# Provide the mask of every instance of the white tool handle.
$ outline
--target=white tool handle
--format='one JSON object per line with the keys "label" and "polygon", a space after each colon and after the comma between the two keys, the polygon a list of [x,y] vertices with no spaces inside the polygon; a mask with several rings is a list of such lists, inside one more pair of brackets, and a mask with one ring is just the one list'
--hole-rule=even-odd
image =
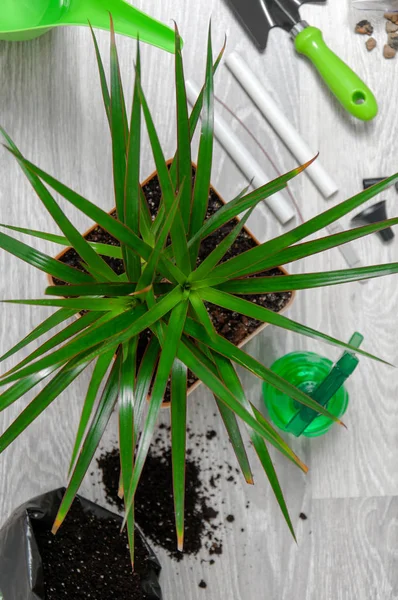
{"label": "white tool handle", "polygon": [[[302,164],[312,159],[316,153],[312,151],[283,113],[248,66],[238,54],[234,51],[226,60],[226,64],[248,94],[298,161]],[[338,191],[338,187],[317,159],[305,171],[325,198],[328,198]]]}
{"label": "white tool handle", "polygon": [[[214,132],[217,139],[247,178],[255,188],[262,186],[269,182],[270,180],[259,165],[224,120],[219,115],[215,114],[214,121]],[[282,224],[286,224],[295,216],[295,212],[281,192],[277,192],[270,197],[264,199],[264,203],[271,209],[274,214]],[[199,94],[199,90],[196,84],[191,81],[187,81],[186,86],[188,99],[192,106],[196,101]]]}
{"label": "white tool handle", "polygon": [[[363,266],[363,264],[352,244],[344,244],[337,247],[344,258],[347,264],[351,268],[355,268]],[[337,221],[326,227],[328,233],[333,235],[344,231],[343,227],[342,227],[338,221]],[[366,284],[367,280],[364,279],[359,282],[362,284]]]}

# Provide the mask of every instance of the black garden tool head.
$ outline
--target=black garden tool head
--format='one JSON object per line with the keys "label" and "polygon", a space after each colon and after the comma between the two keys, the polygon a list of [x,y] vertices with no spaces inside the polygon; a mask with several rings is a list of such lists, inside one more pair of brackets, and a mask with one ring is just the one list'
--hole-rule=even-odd
{"label": "black garden tool head", "polygon": [[323,3],[327,0],[227,0],[251,35],[256,44],[261,51],[266,48],[269,31],[274,27],[280,27],[290,32],[296,23],[300,21],[299,9],[302,4],[309,2]]}

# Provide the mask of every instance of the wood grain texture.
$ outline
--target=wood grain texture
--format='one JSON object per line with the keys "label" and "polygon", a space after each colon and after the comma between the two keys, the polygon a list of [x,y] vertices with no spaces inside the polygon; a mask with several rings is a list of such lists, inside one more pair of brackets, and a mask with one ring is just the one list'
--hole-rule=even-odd
{"label": "wood grain texture", "polygon": [[[224,532],[224,553],[212,568],[198,558],[172,564],[160,551],[163,565],[162,580],[165,600],[214,600],[225,597],[240,600],[341,599],[386,600],[398,598],[397,538],[398,492],[397,452],[398,446],[397,371],[363,360],[348,385],[351,401],[345,420],[349,431],[337,428],[321,440],[289,440],[311,469],[307,478],[278,456],[275,461],[298,534],[298,548],[292,541],[257,462],[254,469],[256,486],[223,482],[216,501],[221,516],[232,512],[237,519]],[[185,76],[201,82],[204,72],[204,53],[209,17],[213,19],[214,49],[221,47],[226,32],[229,51],[238,50],[260,76],[265,86],[338,182],[341,191],[326,203],[304,174],[290,185],[306,219],[360,190],[362,177],[383,176],[398,171],[396,125],[398,90],[395,83],[396,61],[385,61],[380,53],[385,37],[383,16],[371,15],[379,48],[368,55],[364,38],[353,33],[354,23],[368,14],[355,12],[346,0],[336,0],[324,6],[304,6],[300,15],[324,31],[326,40],[368,83],[379,99],[380,113],[373,123],[354,122],[337,104],[308,63],[295,54],[289,37],[281,30],[272,30],[265,55],[258,54],[222,0],[201,2],[169,0],[149,4],[141,0],[135,4],[168,23],[175,19],[185,40]],[[101,101],[92,42],[87,29],[63,29],[28,43],[8,44],[0,41],[0,121],[28,157],[106,209],[113,206],[109,135]],[[20,502],[38,493],[63,485],[88,375],[84,374],[0,458],[0,524]],[[365,336],[364,347],[398,364],[398,288],[394,277],[376,281],[299,293],[290,317],[346,340],[355,329]],[[53,223],[6,151],[0,149],[0,222],[55,231]],[[143,48],[144,84],[166,154],[172,155],[175,143],[172,57],[150,47]],[[216,78],[216,91],[259,138],[282,172],[294,167],[295,161],[223,65]],[[214,418],[212,395],[202,388],[193,395],[189,403],[192,426],[201,432],[211,425],[218,433],[202,463],[205,470],[221,460],[235,461],[218,418]],[[286,352],[307,348],[336,359],[338,351],[269,326],[247,349],[268,365]],[[44,276],[1,251],[0,298],[39,297],[46,282]],[[16,342],[49,313],[45,309],[5,305],[0,312],[1,353]],[[212,182],[226,199],[233,197],[248,183],[217,143]],[[398,260],[397,242],[386,247],[376,236],[354,243],[365,265]],[[345,267],[338,249],[287,267],[293,273]],[[118,38],[124,83],[131,82],[135,43],[130,39]],[[271,177],[274,171],[255,144],[225,112],[221,112]],[[105,502],[96,471],[83,482],[82,494]],[[260,406],[261,385],[253,376],[241,374],[251,399]],[[271,216],[256,224],[265,239],[283,230]],[[26,404],[28,398],[0,415],[0,431],[4,430]],[[142,171],[143,178],[154,169],[149,147],[145,141]],[[81,231],[91,223],[59,200]],[[397,198],[393,189],[384,193],[390,215],[396,215]],[[104,447],[116,441],[116,429],[112,423],[104,439]],[[108,55],[108,34],[99,32],[100,48]],[[36,247],[55,254],[56,246],[38,241]],[[309,515],[307,522],[298,521],[301,509]],[[202,577],[209,584],[205,591],[197,586]]]}
{"label": "wood grain texture", "polygon": [[[299,524],[299,539],[303,554],[296,560],[292,573],[291,581],[286,586],[281,598],[325,599],[334,598],[341,600],[349,598],[371,598],[377,600],[391,600],[397,598],[398,590],[398,582],[396,577],[398,556],[396,549],[398,531],[397,524],[397,516],[398,506],[396,497],[371,497],[362,499],[354,498],[314,500],[307,513],[308,519]],[[322,527],[313,527],[315,522],[322,523]]]}

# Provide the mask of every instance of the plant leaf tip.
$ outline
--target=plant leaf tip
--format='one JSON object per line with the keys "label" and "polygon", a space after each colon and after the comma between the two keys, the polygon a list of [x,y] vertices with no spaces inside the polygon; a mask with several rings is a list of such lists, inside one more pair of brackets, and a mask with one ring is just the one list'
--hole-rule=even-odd
{"label": "plant leaf tip", "polygon": [[182,533],[183,534],[178,534],[177,539],[177,548],[179,552],[183,552],[184,542],[184,534]]}
{"label": "plant leaf tip", "polygon": [[116,42],[114,24],[113,17],[111,11],[108,11],[110,20],[110,26],[111,42],[111,46],[114,47]]}
{"label": "plant leaf tip", "polygon": [[305,170],[313,163],[318,159],[319,155],[319,151],[314,155],[315,156],[297,168],[297,174],[299,174]]}
{"label": "plant leaf tip", "polygon": [[299,465],[302,470],[305,474],[308,474],[309,470],[308,466],[306,464],[299,460]]}
{"label": "plant leaf tip", "polygon": [[62,524],[62,519],[58,517],[57,517],[55,521],[51,530],[51,533],[55,536],[59,529]]}

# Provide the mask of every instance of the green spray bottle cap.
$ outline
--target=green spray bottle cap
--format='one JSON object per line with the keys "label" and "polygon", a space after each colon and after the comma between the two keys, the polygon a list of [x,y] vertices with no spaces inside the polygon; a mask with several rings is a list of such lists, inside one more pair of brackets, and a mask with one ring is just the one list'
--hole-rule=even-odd
{"label": "green spray bottle cap", "polygon": [[[272,365],[271,369],[295,385],[336,416],[340,417],[346,410],[348,403],[348,395],[343,384],[356,368],[359,360],[353,351],[345,351],[335,365],[329,360],[310,352],[301,352],[291,353],[281,358]],[[321,435],[327,432],[333,424],[332,420],[297,402],[268,385],[264,383],[264,399],[272,421],[281,429],[298,437],[302,435],[313,437]],[[349,341],[350,346],[357,348],[362,344],[363,336],[356,331]]]}

